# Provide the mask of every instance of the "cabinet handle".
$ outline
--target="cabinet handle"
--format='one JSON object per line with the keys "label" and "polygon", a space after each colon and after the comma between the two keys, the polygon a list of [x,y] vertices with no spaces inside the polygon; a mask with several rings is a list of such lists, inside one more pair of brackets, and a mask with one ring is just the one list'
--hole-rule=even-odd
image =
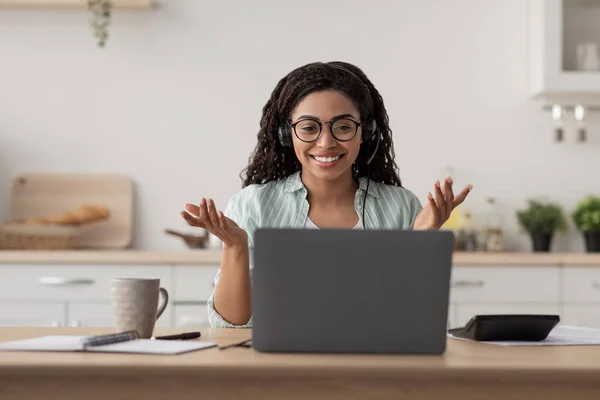
{"label": "cabinet handle", "polygon": [[73,278],[51,277],[39,277],[39,283],[46,286],[58,286],[81,285],[89,285],[94,283],[94,280],[89,278]]}
{"label": "cabinet handle", "polygon": [[457,287],[481,287],[484,285],[484,281],[480,280],[457,280],[452,283],[452,286]]}

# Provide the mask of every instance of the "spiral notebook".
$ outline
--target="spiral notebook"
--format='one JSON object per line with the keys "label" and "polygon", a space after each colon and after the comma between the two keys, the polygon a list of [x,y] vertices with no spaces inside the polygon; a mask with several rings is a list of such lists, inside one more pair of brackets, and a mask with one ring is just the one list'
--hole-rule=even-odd
{"label": "spiral notebook", "polygon": [[216,346],[216,343],[196,340],[164,340],[138,339],[137,335],[129,333],[118,333],[109,335],[89,336],[74,336],[54,335],[4,342],[0,343],[0,351],[38,351],[61,352],[93,352],[116,353],[151,354],[172,355],[195,351]]}

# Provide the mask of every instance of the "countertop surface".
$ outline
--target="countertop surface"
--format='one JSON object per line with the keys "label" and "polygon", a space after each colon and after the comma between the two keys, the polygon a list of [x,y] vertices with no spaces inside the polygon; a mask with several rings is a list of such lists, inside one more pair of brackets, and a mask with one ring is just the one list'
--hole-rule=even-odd
{"label": "countertop surface", "polygon": [[[220,346],[178,355],[155,355],[94,353],[90,352],[0,352],[0,389],[2,399],[126,399],[141,398],[149,400],[202,398],[229,399],[325,399],[332,400],[393,399],[408,398],[418,400],[447,399],[475,400],[534,399],[598,399],[600,395],[600,346],[552,346],[504,347],[447,338],[446,352],[442,355],[261,353],[251,348],[234,346],[252,337],[249,329],[201,329],[201,340],[215,342]],[[29,338],[52,334],[85,335],[114,332],[114,328],[8,328],[0,328],[0,341]],[[158,334],[175,333],[179,330],[156,329]],[[350,325],[339,329],[339,335],[343,335]]]}
{"label": "countertop surface", "polygon": [[[112,264],[149,265],[153,264],[170,265],[220,265],[221,253],[220,249],[202,249],[200,250],[168,251],[136,250],[106,250],[42,251],[24,251],[0,250],[0,264]],[[600,253],[539,253],[517,252],[492,253],[476,252],[470,253],[456,252],[453,256],[453,264],[457,266],[485,266],[489,265],[512,266],[600,266]]]}
{"label": "countertop surface", "polygon": [[[581,378],[592,373],[596,380],[600,373],[600,346],[530,347],[502,347],[448,338],[446,354],[437,356],[399,355],[378,355],[284,354],[262,353],[247,348],[231,347],[226,350],[212,348],[174,356],[142,356],[133,354],[25,352],[0,352],[0,375],[35,373],[45,370],[52,374],[88,372],[119,376],[152,373],[159,375],[172,367],[179,373],[208,371],[229,373],[242,372],[254,373],[258,372],[271,373],[290,371],[301,374],[352,373],[356,374],[411,373],[431,377],[438,374],[459,378],[471,374],[490,379],[510,376],[516,378],[519,374],[555,376],[563,379],[565,374]],[[0,328],[0,342],[49,335],[87,335],[113,332],[114,328],[11,328]],[[251,331],[247,329],[231,329],[201,328],[201,340],[217,343],[219,347],[242,342],[251,339]],[[181,331],[174,329],[157,329],[156,334],[169,334]]]}

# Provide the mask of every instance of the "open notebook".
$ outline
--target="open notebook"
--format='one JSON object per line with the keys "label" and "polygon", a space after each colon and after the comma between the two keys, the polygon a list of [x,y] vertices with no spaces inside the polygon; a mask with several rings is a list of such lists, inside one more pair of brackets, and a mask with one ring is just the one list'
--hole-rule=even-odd
{"label": "open notebook", "polygon": [[135,339],[110,343],[106,340],[102,343],[95,343],[89,340],[98,337],[82,336],[71,336],[52,335],[35,338],[4,342],[0,343],[0,351],[38,351],[75,352],[79,351],[92,352],[119,353],[154,354],[171,355],[189,352],[216,346],[216,343],[193,340],[165,340]]}

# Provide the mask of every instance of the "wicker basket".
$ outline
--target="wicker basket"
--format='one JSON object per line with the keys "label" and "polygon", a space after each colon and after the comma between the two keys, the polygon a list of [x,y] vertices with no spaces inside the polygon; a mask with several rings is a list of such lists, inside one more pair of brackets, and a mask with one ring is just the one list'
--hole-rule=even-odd
{"label": "wicker basket", "polygon": [[77,228],[68,226],[48,225],[31,225],[14,223],[0,225],[0,249],[7,250],[69,250],[74,248],[74,239],[78,232]]}

